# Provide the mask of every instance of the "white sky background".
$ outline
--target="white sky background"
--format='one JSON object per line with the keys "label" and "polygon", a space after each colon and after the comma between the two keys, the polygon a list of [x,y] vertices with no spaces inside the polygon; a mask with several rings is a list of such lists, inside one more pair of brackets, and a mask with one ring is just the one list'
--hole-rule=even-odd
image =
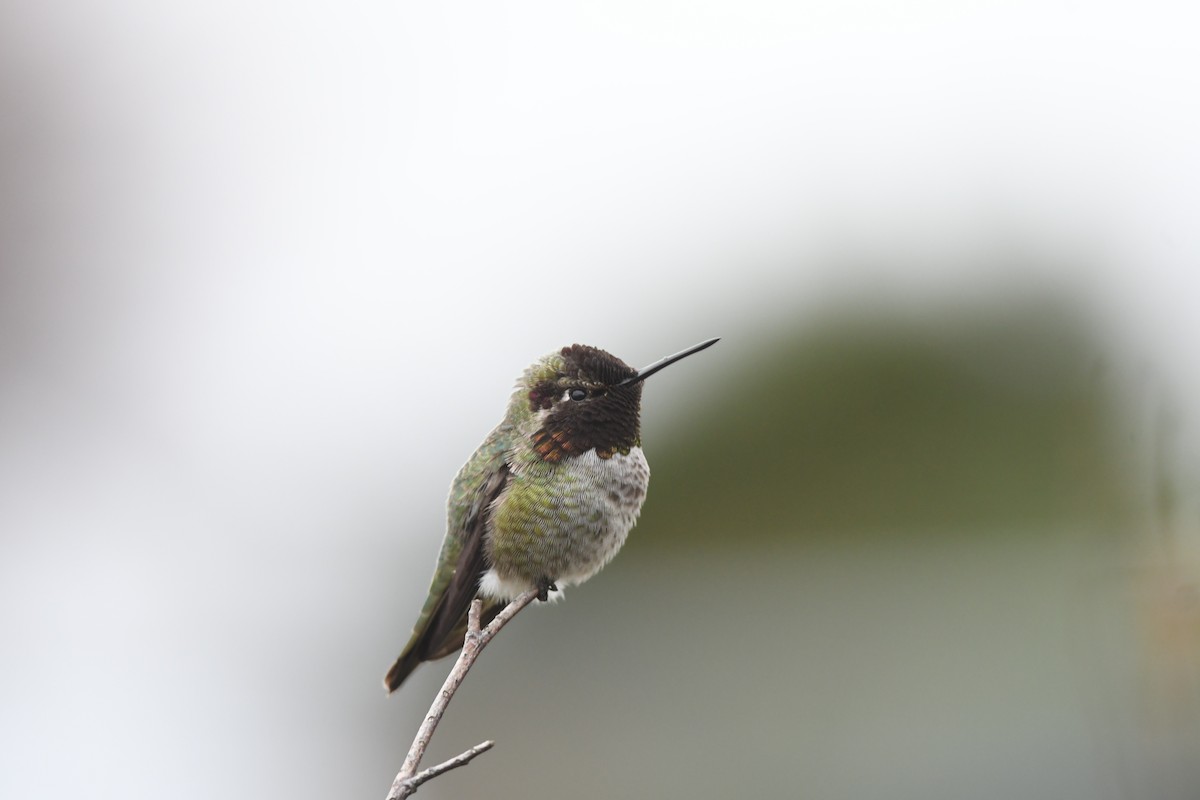
{"label": "white sky background", "polygon": [[[638,366],[714,334],[733,337],[647,392],[648,415],[672,393],[739,361],[737,337],[842,296],[897,302],[982,295],[1009,283],[1068,287],[1105,312],[1122,349],[1155,365],[1187,409],[1200,408],[1197,355],[1200,239],[1200,21],[1190,3],[928,2],[158,3],[5,3],[0,9],[0,371],[0,632],[6,647],[0,746],[19,766],[0,770],[0,796],[56,795],[92,769],[97,797],[161,796],[156,777],[113,756],[135,749],[166,776],[192,758],[151,733],[174,718],[154,709],[188,668],[219,687],[194,699],[197,737],[208,734],[204,708],[225,696],[203,643],[209,623],[252,648],[260,624],[277,625],[289,582],[257,588],[285,553],[334,554],[341,543],[381,559],[419,551],[423,584],[450,475],[498,415],[515,374],[537,355],[574,340],[600,345]],[[1034,243],[1063,267],[1014,278],[983,256],[1014,240]],[[878,256],[872,271],[830,272],[830,252]],[[176,798],[251,790],[231,778],[171,792]],[[375,587],[369,601],[400,605],[394,587]],[[181,621],[201,643],[169,637]]]}

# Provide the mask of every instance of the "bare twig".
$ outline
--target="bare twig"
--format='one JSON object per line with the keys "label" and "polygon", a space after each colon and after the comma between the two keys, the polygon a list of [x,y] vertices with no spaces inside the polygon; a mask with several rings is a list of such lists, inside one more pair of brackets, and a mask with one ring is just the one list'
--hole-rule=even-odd
{"label": "bare twig", "polygon": [[434,732],[441,720],[449,703],[482,650],[510,620],[537,597],[539,591],[531,590],[520,595],[509,603],[486,627],[480,629],[481,600],[475,599],[469,609],[467,631],[461,653],[430,708],[416,735],[401,769],[391,787],[387,800],[399,800],[411,796],[421,784],[447,771],[464,765],[493,746],[494,742],[486,741],[445,762],[418,773],[417,769]]}
{"label": "bare twig", "polygon": [[495,745],[494,741],[489,740],[481,743],[459,755],[433,767],[428,768],[405,780],[405,787],[399,796],[405,797],[415,792],[420,785],[433,778],[452,769],[462,766],[468,763],[480,754],[489,750]]}

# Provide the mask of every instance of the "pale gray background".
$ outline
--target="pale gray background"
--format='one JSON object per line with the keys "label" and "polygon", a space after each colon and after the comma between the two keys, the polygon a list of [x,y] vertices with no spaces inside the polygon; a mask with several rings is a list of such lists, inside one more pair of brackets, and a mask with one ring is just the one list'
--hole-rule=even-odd
{"label": "pale gray background", "polygon": [[[424,668],[398,698],[384,699],[377,683],[416,614],[441,533],[443,497],[452,473],[499,416],[513,379],[533,357],[575,340],[605,347],[638,366],[711,335],[727,337],[717,348],[655,379],[646,394],[649,460],[684,441],[712,385],[757,358],[776,333],[827,309],[947,309],[1041,293],[1072,298],[1092,320],[1136,421],[1168,398],[1183,420],[1170,456],[1195,475],[1200,283],[1200,55],[1191,3],[707,2],[5,2],[0,6],[0,546],[0,795],[7,797],[173,798],[382,797],[445,665]],[[496,796],[1098,797],[1144,795],[1110,772],[1112,741],[1142,740],[1138,714],[1099,715],[1073,678],[1103,657],[1068,653],[1069,608],[1087,605],[1086,619],[1128,612],[1119,587],[1083,602],[1063,575],[1079,565],[1078,551],[1025,544],[827,549],[737,564],[726,555],[621,560],[555,610],[534,609],[497,643],[434,743],[433,759],[491,737],[502,745],[467,770],[421,792],[435,799],[490,785]],[[723,596],[761,587],[763,608],[784,585],[805,586],[792,614],[704,634]],[[889,652],[894,669],[845,682],[873,657],[830,641],[875,641],[899,629],[915,643]],[[1169,734],[1161,750],[1129,756],[1136,776],[1178,766]],[[784,619],[798,648],[770,663]],[[1134,685],[1121,664],[1106,674],[1107,695]],[[997,257],[1018,244],[1037,258]],[[1129,652],[1120,637],[1099,651]]]}

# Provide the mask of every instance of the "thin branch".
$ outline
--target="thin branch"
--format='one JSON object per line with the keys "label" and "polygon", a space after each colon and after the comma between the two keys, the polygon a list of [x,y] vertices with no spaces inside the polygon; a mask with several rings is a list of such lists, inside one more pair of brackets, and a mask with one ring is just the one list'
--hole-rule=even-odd
{"label": "thin branch", "polygon": [[420,785],[437,776],[452,769],[465,765],[479,755],[491,749],[496,742],[489,739],[455,757],[435,766],[423,770],[405,781],[407,794],[413,794]]}
{"label": "thin branch", "polygon": [[472,602],[468,615],[468,626],[461,653],[430,708],[416,735],[401,769],[392,785],[386,800],[400,800],[413,794],[422,783],[447,771],[469,763],[473,758],[493,746],[493,742],[485,742],[450,760],[417,774],[417,770],[434,732],[441,720],[449,703],[482,650],[510,620],[538,596],[538,590],[531,590],[520,595],[509,603],[486,627],[480,629],[481,601],[477,599]]}

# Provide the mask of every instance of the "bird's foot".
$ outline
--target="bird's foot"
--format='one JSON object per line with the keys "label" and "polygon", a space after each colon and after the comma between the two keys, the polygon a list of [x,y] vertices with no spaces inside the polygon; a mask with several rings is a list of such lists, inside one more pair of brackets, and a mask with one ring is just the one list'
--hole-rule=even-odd
{"label": "bird's foot", "polygon": [[549,597],[549,593],[553,591],[558,591],[556,583],[548,578],[542,578],[537,583],[537,588],[538,592],[537,597],[540,602],[547,602]]}

